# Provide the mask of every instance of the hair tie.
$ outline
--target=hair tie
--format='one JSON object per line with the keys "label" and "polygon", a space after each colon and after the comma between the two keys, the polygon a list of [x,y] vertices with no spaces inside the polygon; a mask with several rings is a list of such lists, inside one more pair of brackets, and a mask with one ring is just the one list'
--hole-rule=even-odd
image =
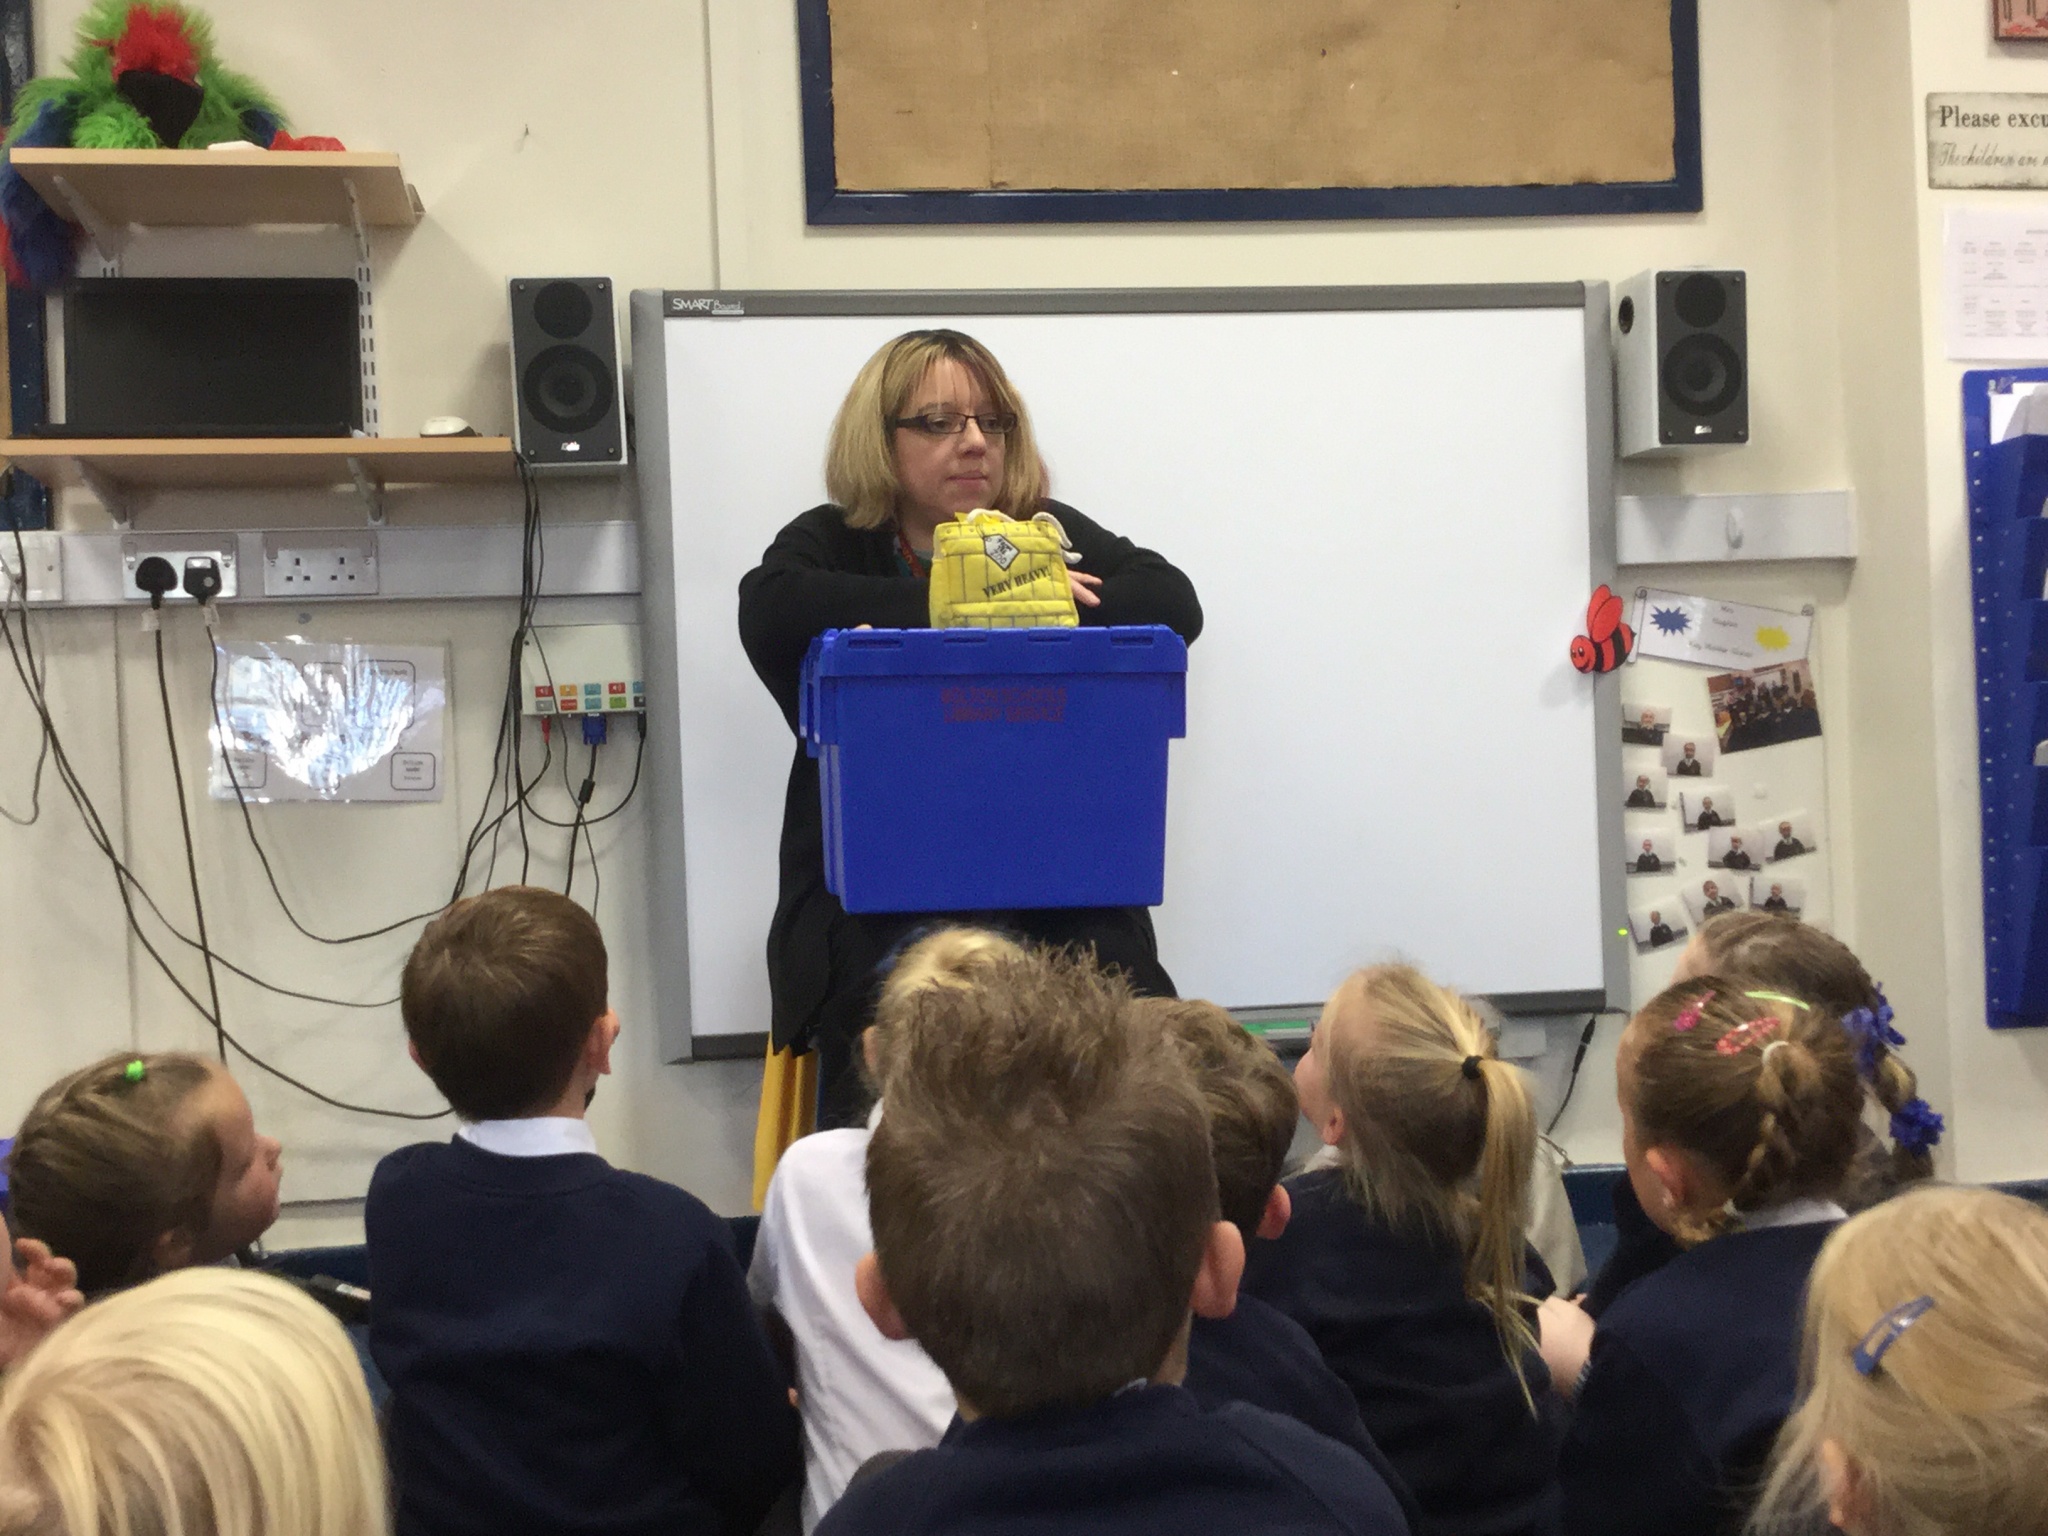
{"label": "hair tie", "polygon": [[123,1071],[123,1076],[126,1081],[132,1083],[139,1083],[145,1080],[147,1070],[145,1061],[138,1057],[128,1062]]}
{"label": "hair tie", "polygon": [[1469,1080],[1479,1080],[1482,1075],[1482,1056],[1472,1053],[1464,1058],[1461,1068],[1463,1076]]}
{"label": "hair tie", "polygon": [[1689,1032],[1698,1025],[1704,1008],[1717,994],[1709,989],[1695,998],[1673,1018],[1672,1027],[1676,1032]]}
{"label": "hair tie", "polygon": [[1905,1103],[1890,1118],[1890,1133],[1895,1144],[1906,1151],[1919,1153],[1931,1151],[1941,1140],[1945,1127],[1944,1118],[1922,1097],[1916,1096]]}
{"label": "hair tie", "polygon": [[1716,1052],[1725,1055],[1733,1055],[1776,1032],[1780,1027],[1780,1021],[1773,1015],[1767,1015],[1734,1026],[1714,1043]]}
{"label": "hair tie", "polygon": [[1907,1038],[1893,1027],[1894,1011],[1886,999],[1881,986],[1873,986],[1877,1005],[1860,1007],[1849,1012],[1841,1022],[1856,1044],[1858,1073],[1867,1082],[1874,1082],[1881,1050],[1905,1046]]}
{"label": "hair tie", "polygon": [[1780,1039],[1771,1041],[1765,1045],[1760,1055],[1760,1060],[1767,1060],[1773,1051],[1784,1048],[1788,1045],[1787,1041]]}

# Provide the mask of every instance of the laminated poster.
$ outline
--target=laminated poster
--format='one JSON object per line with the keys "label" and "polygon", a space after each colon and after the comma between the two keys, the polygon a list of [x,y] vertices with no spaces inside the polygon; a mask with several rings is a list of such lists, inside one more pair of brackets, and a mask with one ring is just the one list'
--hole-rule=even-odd
{"label": "laminated poster", "polygon": [[1745,670],[1804,659],[1809,649],[1813,617],[1811,607],[1796,613],[1663,590],[1638,588],[1634,622],[1637,655],[1732,670]]}
{"label": "laminated poster", "polygon": [[234,800],[237,783],[249,802],[438,802],[445,794],[446,647],[307,643],[283,641],[220,644],[210,787],[214,799]]}

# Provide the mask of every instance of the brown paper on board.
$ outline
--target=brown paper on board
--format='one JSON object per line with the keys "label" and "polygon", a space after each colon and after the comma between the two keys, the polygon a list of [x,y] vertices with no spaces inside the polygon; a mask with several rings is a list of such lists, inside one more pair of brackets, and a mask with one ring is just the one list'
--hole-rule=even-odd
{"label": "brown paper on board", "polygon": [[848,191],[1499,186],[1668,181],[1675,173],[1670,0],[950,0],[830,0],[837,186]]}

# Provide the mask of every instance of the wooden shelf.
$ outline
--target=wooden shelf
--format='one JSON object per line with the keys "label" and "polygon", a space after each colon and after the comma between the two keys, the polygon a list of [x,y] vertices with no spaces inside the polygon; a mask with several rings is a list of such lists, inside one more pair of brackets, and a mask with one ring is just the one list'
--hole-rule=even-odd
{"label": "wooden shelf", "polygon": [[406,182],[395,152],[92,150],[17,147],[8,154],[11,162],[52,207],[85,226],[242,226],[264,224],[354,224],[347,190],[353,186],[364,225],[393,227],[417,224],[422,210],[416,193]]}
{"label": "wooden shelf", "polygon": [[0,456],[47,484],[111,486],[124,490],[341,487],[356,484],[351,459],[370,483],[380,487],[413,484],[469,484],[509,482],[516,474],[512,441],[503,437],[397,438],[322,438],[298,439],[0,439]]}

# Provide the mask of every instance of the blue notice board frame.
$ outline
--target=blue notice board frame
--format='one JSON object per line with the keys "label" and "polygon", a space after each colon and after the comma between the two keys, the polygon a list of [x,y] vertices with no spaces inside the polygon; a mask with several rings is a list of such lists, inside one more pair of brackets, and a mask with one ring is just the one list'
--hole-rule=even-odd
{"label": "blue notice board frame", "polygon": [[829,0],[797,0],[807,223],[822,226],[1132,222],[1278,221],[1596,216],[1699,211],[1703,208],[1698,0],[1671,0],[1675,174],[1666,181],[1561,185],[1256,189],[847,191],[836,184]]}
{"label": "blue notice board frame", "polygon": [[1969,370],[1962,383],[1976,656],[1988,1023],[1997,1029],[2048,1026],[2048,763],[2037,763],[2037,753],[2048,740],[2048,598],[2048,436],[2030,433],[1992,442],[1991,401],[2021,383],[2048,383],[2048,369]]}

